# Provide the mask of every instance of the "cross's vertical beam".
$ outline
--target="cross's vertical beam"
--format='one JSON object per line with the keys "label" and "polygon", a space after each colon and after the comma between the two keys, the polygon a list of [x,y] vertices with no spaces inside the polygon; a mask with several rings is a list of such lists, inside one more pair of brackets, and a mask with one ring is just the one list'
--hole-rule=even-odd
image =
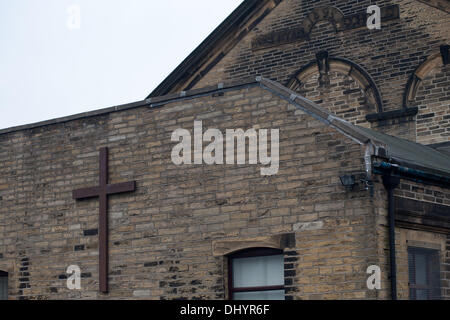
{"label": "cross's vertical beam", "polygon": [[73,199],[85,199],[95,197],[99,197],[99,288],[102,293],[106,293],[109,291],[108,284],[108,195],[121,193],[135,191],[136,187],[136,181],[131,181],[114,184],[108,184],[108,150],[106,147],[100,149],[99,166],[99,186],[95,187],[91,187],[73,190]]}
{"label": "cross's vertical beam", "polygon": [[108,152],[107,148],[100,148],[99,166],[100,170],[99,185],[100,189],[99,196],[99,277],[100,291],[104,293],[108,292],[108,213],[107,191],[108,177]]}

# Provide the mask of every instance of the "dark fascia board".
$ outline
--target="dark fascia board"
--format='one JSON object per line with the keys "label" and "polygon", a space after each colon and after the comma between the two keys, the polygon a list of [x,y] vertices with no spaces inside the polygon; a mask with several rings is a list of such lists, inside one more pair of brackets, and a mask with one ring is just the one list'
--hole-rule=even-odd
{"label": "dark fascia board", "polygon": [[[238,8],[231,13],[194,51],[173,71],[145,98],[147,98],[165,95],[169,92],[174,85],[178,83],[183,76],[198,65],[219,42],[227,34],[234,28],[237,28],[241,22],[246,20],[250,15],[260,7],[265,4],[269,0],[246,0],[238,6]],[[277,3],[282,1],[278,0]]]}

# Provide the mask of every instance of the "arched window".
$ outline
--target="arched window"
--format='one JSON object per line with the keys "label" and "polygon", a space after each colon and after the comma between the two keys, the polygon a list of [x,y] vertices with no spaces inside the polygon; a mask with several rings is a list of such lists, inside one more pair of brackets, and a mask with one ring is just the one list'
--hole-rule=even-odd
{"label": "arched window", "polygon": [[380,92],[371,76],[363,67],[350,60],[343,58],[330,56],[327,51],[321,51],[316,54],[316,59],[303,66],[287,83],[287,87],[308,99],[321,105],[336,115],[354,124],[370,126],[367,120],[367,116],[371,114],[383,112],[383,102]]}
{"label": "arched window", "polygon": [[284,279],[284,258],[282,250],[269,248],[253,248],[239,251],[228,256],[228,267],[229,275],[228,279],[229,293],[229,298],[235,300],[285,300]]}
{"label": "arched window", "polygon": [[3,271],[0,271],[0,300],[7,300],[8,298],[8,273]]}

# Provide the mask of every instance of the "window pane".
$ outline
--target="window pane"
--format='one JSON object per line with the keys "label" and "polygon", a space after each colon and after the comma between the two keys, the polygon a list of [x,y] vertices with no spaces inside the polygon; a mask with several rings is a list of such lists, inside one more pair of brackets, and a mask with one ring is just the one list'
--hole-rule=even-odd
{"label": "window pane", "polygon": [[283,290],[274,290],[272,291],[264,291],[246,292],[242,292],[234,293],[234,300],[285,300],[285,291]]}
{"label": "window pane", "polygon": [[0,300],[7,300],[8,298],[8,278],[6,277],[0,277]]}
{"label": "window pane", "polygon": [[440,258],[439,251],[436,250],[430,254],[431,277],[430,281],[431,283],[431,299],[436,300],[442,299],[441,298],[441,289],[440,262]]}
{"label": "window pane", "polygon": [[283,255],[271,255],[273,256],[268,256],[244,258],[239,258],[233,259],[233,285],[235,288],[268,286],[279,285],[284,285],[284,262]]}
{"label": "window pane", "polygon": [[415,270],[415,276],[416,284],[422,285],[426,285],[428,284],[427,277],[427,257],[425,254],[417,253],[415,255],[415,263],[416,261]]}
{"label": "window pane", "polygon": [[416,299],[419,300],[428,300],[428,290],[422,289],[416,289]]}
{"label": "window pane", "polygon": [[440,276],[440,259],[439,250],[414,247],[408,247],[408,254],[409,275],[410,289],[410,299],[414,300],[416,299],[420,300],[429,299],[441,299]]}
{"label": "window pane", "polygon": [[416,300],[416,289],[414,289],[410,288],[410,300]]}
{"label": "window pane", "polygon": [[415,284],[415,269],[414,254],[410,248],[408,251],[408,258],[409,280],[410,284]]}

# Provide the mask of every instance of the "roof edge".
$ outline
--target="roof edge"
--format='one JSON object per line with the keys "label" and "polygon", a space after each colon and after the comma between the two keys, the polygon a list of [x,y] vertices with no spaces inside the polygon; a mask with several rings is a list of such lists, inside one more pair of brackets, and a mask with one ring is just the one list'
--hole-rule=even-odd
{"label": "roof edge", "polygon": [[58,124],[80,119],[112,113],[140,107],[158,107],[173,102],[195,98],[220,92],[228,91],[256,85],[268,90],[286,100],[323,123],[331,126],[363,144],[370,140],[370,137],[366,135],[362,131],[358,131],[353,125],[342,119],[337,117],[326,109],[299,95],[295,92],[274,81],[259,76],[255,78],[249,78],[243,81],[223,83],[212,86],[164,95],[126,104],[85,112],[63,117],[2,129],[0,129],[0,135],[23,130],[32,129],[49,125]]}
{"label": "roof edge", "polygon": [[253,78],[237,82],[220,83],[215,86],[211,86],[187,91],[183,91],[179,93],[166,95],[120,105],[70,115],[42,121],[0,129],[0,135],[6,134],[14,132],[42,127],[50,125],[59,124],[76,120],[93,117],[136,108],[141,107],[157,107],[172,102],[213,94],[219,92],[224,92],[254,85],[258,85],[258,82]]}
{"label": "roof edge", "polygon": [[[0,130],[0,135],[18,131],[42,127],[49,125],[58,124],[80,119],[107,114],[142,107],[156,108],[161,107],[169,103],[192,99],[224,92],[257,86],[274,94],[287,101],[297,108],[336,130],[351,139],[362,145],[366,145],[371,144],[375,147],[384,148],[384,143],[364,129],[354,125],[345,120],[338,117],[326,109],[299,95],[295,92],[274,81],[260,77],[256,77],[245,81],[226,83],[219,83],[218,85],[162,96],[122,105],[77,114],[35,123],[12,127]],[[425,170],[432,174],[439,174],[450,177],[446,172],[436,169],[414,165],[416,169]],[[398,158],[394,159],[390,155],[389,158],[394,162],[412,167],[408,160]]]}
{"label": "roof edge", "polygon": [[[147,98],[165,95],[170,92],[174,87],[188,73],[197,65],[208,59],[212,49],[218,46],[219,42],[223,40],[229,34],[233,28],[239,28],[242,23],[246,23],[252,18],[254,14],[258,12],[268,4],[272,2],[275,8],[282,0],[246,0],[238,6],[211,34],[195,49],[145,98]],[[262,16],[249,26],[245,31],[248,32],[252,30],[262,18],[266,16],[269,12],[264,12]],[[238,41],[243,35],[242,31],[238,37],[234,37],[230,40]],[[218,63],[224,55],[219,55],[219,57],[214,59],[213,63]],[[230,49],[235,46],[233,44]]]}
{"label": "roof edge", "polygon": [[301,96],[297,93],[272,80],[261,78],[260,81],[261,85],[271,91],[277,94],[297,107],[325,124],[330,126],[352,139],[361,144],[367,144],[371,139],[371,137],[367,135],[356,127],[343,119],[338,117],[326,109]]}

